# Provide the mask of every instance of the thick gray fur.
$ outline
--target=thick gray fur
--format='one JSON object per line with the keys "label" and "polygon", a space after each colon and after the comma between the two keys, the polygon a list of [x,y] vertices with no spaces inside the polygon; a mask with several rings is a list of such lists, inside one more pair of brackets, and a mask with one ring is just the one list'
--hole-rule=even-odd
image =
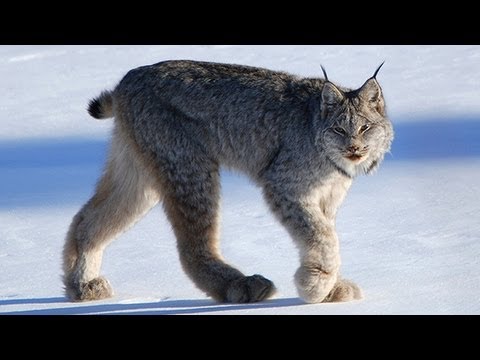
{"label": "thick gray fur", "polygon": [[216,300],[224,302],[256,302],[270,297],[275,291],[274,283],[259,275],[246,276],[223,260],[219,250],[219,233],[220,167],[226,167],[242,171],[260,187],[271,210],[289,232],[300,252],[300,266],[295,275],[295,281],[299,294],[306,302],[345,301],[362,298],[361,290],[354,283],[339,276],[340,260],[338,239],[335,229],[336,213],[355,176],[371,172],[379,166],[393,139],[392,125],[386,116],[382,91],[375,77],[370,78],[357,90],[342,88],[325,79],[299,77],[285,73],[245,66],[191,61],[167,61],[129,71],[113,91],[105,91],[89,105],[89,113],[96,118],[115,117],[115,127],[108,161],[94,195],[73,219],[64,247],[64,282],[67,295],[74,301],[93,300],[113,296],[109,282],[100,273],[102,254],[109,242],[132,225],[160,200],[175,231],[181,263],[185,271],[198,287]]}

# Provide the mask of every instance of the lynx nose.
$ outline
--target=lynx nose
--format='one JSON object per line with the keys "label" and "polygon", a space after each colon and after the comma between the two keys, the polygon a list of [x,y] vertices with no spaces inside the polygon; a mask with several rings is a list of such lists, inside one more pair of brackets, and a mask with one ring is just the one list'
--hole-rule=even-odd
{"label": "lynx nose", "polygon": [[352,145],[348,147],[347,150],[352,153],[356,153],[359,149],[359,146],[355,145]]}

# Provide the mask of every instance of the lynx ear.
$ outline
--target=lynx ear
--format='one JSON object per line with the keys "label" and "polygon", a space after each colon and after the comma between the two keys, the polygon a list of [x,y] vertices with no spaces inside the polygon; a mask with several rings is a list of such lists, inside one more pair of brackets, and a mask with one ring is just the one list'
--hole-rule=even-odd
{"label": "lynx ear", "polygon": [[366,81],[364,85],[359,89],[358,94],[359,97],[366,101],[372,102],[376,102],[381,96],[382,98],[382,92],[380,86],[375,78],[370,78],[370,79]]}
{"label": "lynx ear", "polygon": [[379,65],[374,74],[371,78],[367,80],[363,86],[358,90],[359,97],[366,101],[370,103],[374,103],[379,101],[382,97],[382,91],[380,86],[376,79],[377,74],[382,67],[384,65],[385,61]]}
{"label": "lynx ear", "polygon": [[323,117],[325,117],[326,113],[330,111],[340,104],[344,100],[344,96],[342,92],[333,84],[327,81],[324,85],[322,92],[322,101],[321,108]]}
{"label": "lynx ear", "polygon": [[384,113],[384,102],[383,97],[382,90],[380,86],[375,78],[371,78],[366,81],[364,85],[358,90],[358,97],[367,103],[371,107],[375,109],[382,114]]}

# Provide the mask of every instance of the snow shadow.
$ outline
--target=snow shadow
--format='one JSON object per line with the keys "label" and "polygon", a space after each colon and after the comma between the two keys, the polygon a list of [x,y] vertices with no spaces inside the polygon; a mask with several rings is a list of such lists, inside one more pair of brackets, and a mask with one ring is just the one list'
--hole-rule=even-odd
{"label": "snow shadow", "polygon": [[45,139],[24,140],[0,142],[0,208],[11,208],[23,206],[34,206],[50,204],[64,204],[66,200],[70,203],[77,200],[81,202],[86,201],[91,193],[103,166],[108,146],[108,140],[60,138]]}
{"label": "snow shadow", "polygon": [[[0,208],[10,208],[22,206],[35,206],[49,204],[64,205],[67,200],[70,205],[74,202],[83,203],[88,199],[101,172],[106,155],[109,139],[50,138],[35,140],[0,142]],[[386,162],[407,161],[423,161],[447,158],[458,159],[480,157],[480,115],[460,118],[443,119],[423,119],[394,122],[395,138],[391,151],[386,157]]]}
{"label": "snow shadow", "polygon": [[[262,302],[249,304],[220,304],[208,299],[190,300],[165,300],[156,302],[144,303],[122,304],[107,304],[87,305],[57,308],[53,307],[45,309],[6,312],[1,310],[0,315],[106,315],[110,314],[117,315],[171,315],[212,313],[226,311],[244,310],[274,308],[306,305],[300,298],[282,298],[280,299],[273,299]],[[0,300],[0,308],[5,305],[34,304],[44,304],[61,303],[64,298],[41,298],[39,299],[24,299]]]}
{"label": "snow shadow", "polygon": [[397,124],[393,121],[394,125],[395,137],[391,150],[391,154],[386,155],[386,161],[414,161],[433,160],[445,158],[468,158],[480,156],[480,115],[475,117],[471,116],[467,117],[451,119],[424,119],[404,121]]}
{"label": "snow shadow", "polygon": [[8,299],[0,300],[0,306],[15,305],[37,304],[49,304],[63,302],[61,301],[66,301],[66,297],[53,297],[51,298],[41,298],[19,299],[16,298],[12,299]]}

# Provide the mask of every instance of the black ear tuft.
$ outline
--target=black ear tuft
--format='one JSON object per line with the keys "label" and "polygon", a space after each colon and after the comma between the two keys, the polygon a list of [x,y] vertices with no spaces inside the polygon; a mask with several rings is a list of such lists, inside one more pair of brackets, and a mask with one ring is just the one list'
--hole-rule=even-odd
{"label": "black ear tuft", "polygon": [[372,79],[376,79],[376,77],[379,71],[382,67],[384,65],[385,61],[383,61],[376,70],[373,76],[372,75]]}
{"label": "black ear tuft", "polygon": [[324,69],[323,65],[320,65],[324,75],[324,77],[327,83],[328,81],[329,83],[329,81],[325,68]]}

